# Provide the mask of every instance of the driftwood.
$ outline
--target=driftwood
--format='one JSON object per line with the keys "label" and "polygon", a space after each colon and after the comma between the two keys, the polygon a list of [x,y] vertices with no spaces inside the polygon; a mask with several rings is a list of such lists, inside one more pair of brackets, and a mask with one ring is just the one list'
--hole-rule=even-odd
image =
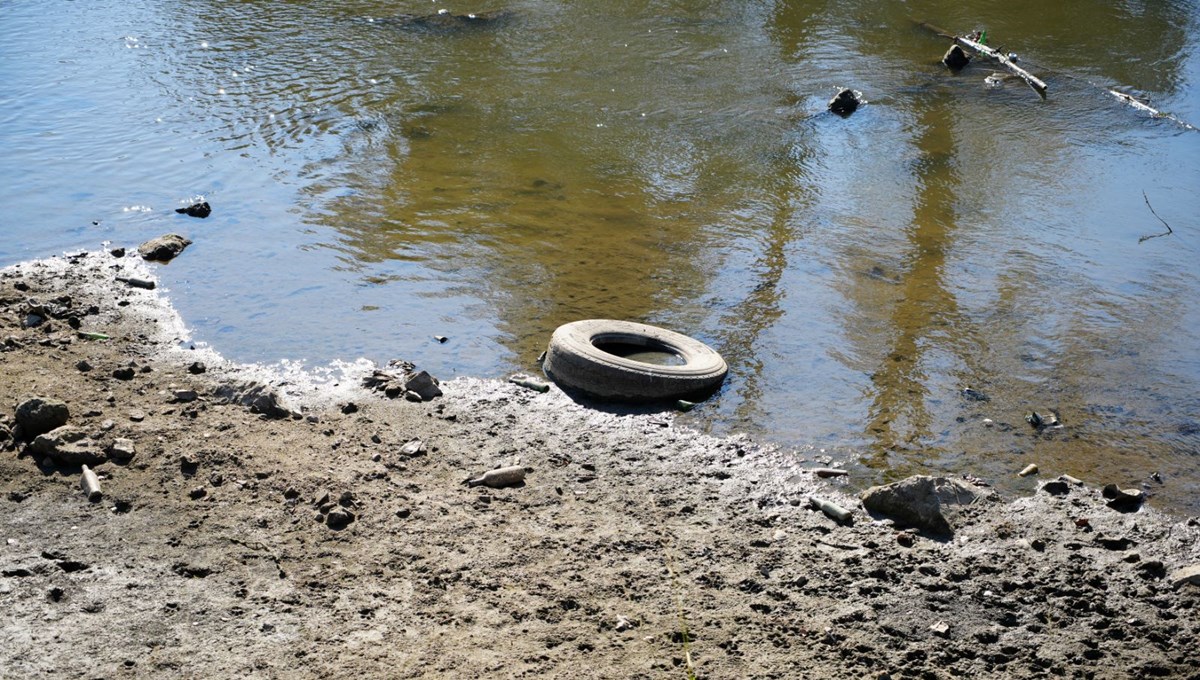
{"label": "driftwood", "polygon": [[1047,87],[1046,83],[1016,65],[1010,57],[968,37],[950,34],[942,29],[927,22],[918,22],[920,26],[932,31],[943,37],[953,39],[958,45],[968,48],[998,61],[1008,70],[1022,79],[1042,97],[1045,98]]}
{"label": "driftwood", "polygon": [[1162,112],[1150,106],[1130,95],[1122,93],[1110,88],[1106,88],[1106,92],[1123,103],[1139,111],[1146,113],[1155,118],[1164,118],[1172,121],[1186,129],[1195,130],[1196,128],[1188,123],[1170,114]]}

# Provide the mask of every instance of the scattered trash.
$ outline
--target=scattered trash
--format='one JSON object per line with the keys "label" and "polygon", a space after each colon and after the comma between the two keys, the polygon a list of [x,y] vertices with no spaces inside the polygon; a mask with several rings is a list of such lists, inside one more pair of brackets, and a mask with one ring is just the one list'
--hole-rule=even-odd
{"label": "scattered trash", "polygon": [[544,393],[548,392],[550,388],[549,384],[545,383],[521,376],[514,376],[509,378],[509,382],[540,393]]}
{"label": "scattered trash", "polygon": [[175,213],[184,214],[191,217],[206,218],[212,213],[211,207],[206,201],[200,201],[184,207],[175,209]]}
{"label": "scattered trash", "polygon": [[681,412],[687,412],[692,410],[698,405],[694,402],[686,400],[680,399],[675,402],[674,407]]}
{"label": "scattered trash", "polygon": [[87,465],[82,465],[81,488],[90,502],[97,502],[102,498],[102,494],[98,477]]}
{"label": "scattered trash", "polygon": [[829,517],[840,523],[848,521],[852,516],[852,512],[830,501],[816,497],[809,497],[809,504],[811,508],[821,511]]}
{"label": "scattered trash", "polygon": [[439,335],[434,335],[433,338],[439,343],[443,344],[447,342],[448,341],[448,337]]}
{"label": "scattered trash", "polygon": [[1029,464],[1017,474],[1021,477],[1026,477],[1035,474],[1039,473],[1039,467],[1035,464]]}
{"label": "scattered trash", "polygon": [[464,482],[470,487],[482,485],[494,488],[500,488],[519,485],[524,481],[526,473],[525,467],[519,466],[510,466],[489,471],[474,479],[469,479]]}
{"label": "scattered trash", "polygon": [[110,340],[111,336],[103,333],[95,332],[89,332],[81,331],[77,334],[79,338],[89,340],[103,341]]}
{"label": "scattered trash", "polygon": [[985,393],[970,387],[962,389],[961,393],[963,397],[971,401],[985,402],[990,401],[990,397]]}
{"label": "scattered trash", "polygon": [[1058,415],[1054,410],[1045,410],[1041,412],[1032,411],[1027,414],[1025,418],[1032,426],[1039,430],[1050,429],[1055,429],[1063,427]]}

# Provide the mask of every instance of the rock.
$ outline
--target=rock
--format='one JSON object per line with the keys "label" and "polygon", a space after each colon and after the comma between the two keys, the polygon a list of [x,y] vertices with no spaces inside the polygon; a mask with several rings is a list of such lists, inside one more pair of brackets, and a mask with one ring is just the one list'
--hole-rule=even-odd
{"label": "rock", "polygon": [[990,495],[989,491],[952,479],[919,475],[889,485],[872,487],[861,494],[863,505],[869,512],[888,517],[921,530],[940,535],[953,534],[952,520],[965,508]]}
{"label": "rock", "polygon": [[397,517],[402,519],[406,519],[411,516],[412,511],[408,508],[400,508],[395,513]]}
{"label": "rock", "polygon": [[410,391],[405,390],[403,393],[406,400],[412,402],[420,402],[425,401],[418,392]]}
{"label": "rock", "polygon": [[193,390],[185,390],[174,390],[172,393],[172,401],[179,403],[188,403],[194,401],[198,398],[197,392]]}
{"label": "rock", "polygon": [[953,71],[958,71],[965,67],[970,62],[970,58],[966,53],[959,45],[955,44],[950,47],[944,55],[941,62]]}
{"label": "rock", "polygon": [[1195,564],[1172,571],[1168,577],[1172,587],[1177,588],[1187,585],[1200,585],[1200,564]]}
{"label": "rock", "polygon": [[146,242],[139,246],[138,253],[146,260],[166,262],[171,260],[178,256],[192,241],[182,236],[175,234],[167,234]]}
{"label": "rock", "polygon": [[127,461],[133,458],[136,452],[134,443],[131,439],[125,438],[116,438],[109,448],[109,455],[113,460],[122,462]]}
{"label": "rock", "polygon": [[194,500],[198,500],[207,496],[207,490],[204,486],[193,488],[189,493],[189,497]]}
{"label": "rock", "polygon": [[356,404],[352,402],[348,402],[341,407],[341,412],[347,415],[355,413],[360,409]]}
{"label": "rock", "polygon": [[1135,512],[1140,508],[1144,500],[1145,496],[1144,492],[1138,489],[1121,490],[1114,484],[1109,484],[1102,488],[1102,496],[1108,500],[1107,506],[1120,512]]}
{"label": "rock", "polygon": [[66,424],[70,417],[69,408],[64,402],[46,397],[34,397],[19,404],[15,413],[16,422],[20,425],[26,437],[33,437],[53,430]]}
{"label": "rock", "polygon": [[415,393],[424,401],[428,401],[443,394],[438,385],[438,381],[425,371],[421,371],[405,382],[404,386],[407,391]]}
{"label": "rock", "polygon": [[401,454],[410,457],[422,455],[426,452],[426,447],[423,441],[419,439],[413,439],[405,444],[400,451]]}
{"label": "rock", "polygon": [[204,218],[208,217],[211,213],[211,206],[205,201],[199,201],[182,208],[178,208],[174,211],[179,214],[184,214],[191,217]]}
{"label": "rock", "polygon": [[1068,482],[1060,478],[1060,479],[1044,483],[1041,487],[1041,490],[1051,495],[1058,496],[1063,496],[1068,494],[1070,490],[1070,486]]}
{"label": "rock", "polygon": [[126,253],[126,249],[123,247],[117,247],[109,251],[111,256],[115,258],[121,258],[125,257]]}
{"label": "rock", "polygon": [[106,454],[89,439],[87,431],[77,427],[63,426],[44,434],[38,435],[31,444],[30,448],[38,455],[48,457],[61,464],[68,465],[88,464],[95,465],[107,460]]}
{"label": "rock", "polygon": [[133,367],[125,367],[116,369],[112,372],[112,376],[116,379],[126,381],[131,380],[135,377],[136,373]]}
{"label": "rock", "polygon": [[621,632],[632,629],[636,626],[624,616],[618,616],[614,627],[616,631]]}
{"label": "rock", "polygon": [[301,495],[299,491],[293,487],[288,487],[284,492],[284,498],[288,500],[292,500],[297,498]]}
{"label": "rock", "polygon": [[848,88],[840,90],[828,103],[828,110],[840,116],[846,117],[853,113],[858,107],[861,102],[861,94]]}
{"label": "rock", "polygon": [[339,507],[331,510],[325,518],[327,524],[331,529],[340,530],[346,527],[356,519],[355,514],[349,510],[344,508]]}
{"label": "rock", "polygon": [[187,371],[191,374],[196,375],[202,374],[206,372],[207,368],[205,364],[197,361],[198,362],[194,362],[187,367]]}
{"label": "rock", "polygon": [[92,371],[93,367],[85,358],[76,363],[76,368],[81,372],[87,372]]}
{"label": "rock", "polygon": [[929,629],[934,635],[945,638],[949,636],[950,625],[942,621],[937,621],[929,626]]}
{"label": "rock", "polygon": [[217,389],[215,396],[230,402],[236,402],[248,407],[251,412],[261,414],[271,418],[279,419],[292,416],[292,412],[280,405],[277,394],[264,385],[256,383],[249,383],[241,385],[224,385]]}

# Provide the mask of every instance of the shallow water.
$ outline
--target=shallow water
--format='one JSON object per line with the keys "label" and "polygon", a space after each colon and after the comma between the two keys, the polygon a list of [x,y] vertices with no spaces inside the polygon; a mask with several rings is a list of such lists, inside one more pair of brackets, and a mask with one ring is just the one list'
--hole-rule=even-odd
{"label": "shallow water", "polygon": [[[1161,472],[1149,488],[1165,507],[1200,511],[1200,232],[1200,134],[1125,107],[1103,89],[1116,86],[1188,121],[1200,122],[1200,8],[1193,2],[1058,3],[913,2],[882,7],[792,2],[511,3],[495,23],[413,24],[383,19],[437,11],[432,3],[153,2],[96,0],[86,3],[0,3],[0,149],[1,264],[111,241],[130,245],[167,231],[186,233],[197,243],[159,275],[199,340],[246,361],[407,358],[441,377],[530,371],[555,326],[581,318],[624,318],[665,326],[705,340],[724,355],[732,371],[720,395],[683,418],[716,432],[750,431],[812,456],[820,450],[861,465],[858,477],[878,481],[921,471],[969,472],[1031,490],[1014,472],[1035,461],[1044,472],[1136,485]],[[1050,85],[1044,101],[1021,83],[985,86],[991,66],[980,61],[955,76],[937,62],[948,43],[911,23],[916,17],[962,33],[978,26]],[[845,120],[822,111],[840,85],[862,90],[869,103]],[[1029,409],[1057,409],[1066,428],[1037,434],[1023,420]],[[172,209],[201,194],[214,206],[205,221],[176,215]],[[500,8],[467,2],[447,8],[462,14]]]}

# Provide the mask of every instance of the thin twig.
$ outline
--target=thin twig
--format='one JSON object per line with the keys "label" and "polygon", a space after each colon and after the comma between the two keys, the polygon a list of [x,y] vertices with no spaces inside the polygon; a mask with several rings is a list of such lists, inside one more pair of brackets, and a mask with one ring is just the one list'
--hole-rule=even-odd
{"label": "thin twig", "polygon": [[1146,204],[1154,216],[1165,226],[1167,230],[1166,232],[1142,236],[1139,239],[1139,244],[1147,240],[1158,237],[1169,235],[1173,233],[1171,226],[1156,212],[1150,203],[1145,191],[1143,189],[1143,196]]}

